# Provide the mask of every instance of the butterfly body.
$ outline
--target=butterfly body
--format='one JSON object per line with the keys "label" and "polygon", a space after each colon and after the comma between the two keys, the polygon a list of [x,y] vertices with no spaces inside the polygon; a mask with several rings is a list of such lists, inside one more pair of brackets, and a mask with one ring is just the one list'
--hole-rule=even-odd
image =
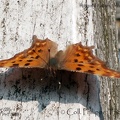
{"label": "butterfly body", "polygon": [[35,67],[48,69],[48,71],[52,71],[52,73],[57,70],[64,70],[77,72],[81,72],[99,75],[104,76],[120,78],[120,73],[114,70],[107,68],[104,62],[95,56],[94,56],[92,52],[93,46],[89,47],[88,46],[84,46],[80,43],[69,45],[65,51],[58,51],[57,48],[57,44],[54,42],[48,39],[42,40],[39,39],[35,36],[33,36],[33,42],[30,48],[27,49],[17,54],[13,57],[9,59],[3,60],[0,61],[0,67],[4,67],[8,68],[10,67],[29,68],[35,68]]}
{"label": "butterfly body", "polygon": [[48,63],[50,64],[48,65],[52,68],[57,68],[58,66],[58,62],[56,58],[51,58]]}

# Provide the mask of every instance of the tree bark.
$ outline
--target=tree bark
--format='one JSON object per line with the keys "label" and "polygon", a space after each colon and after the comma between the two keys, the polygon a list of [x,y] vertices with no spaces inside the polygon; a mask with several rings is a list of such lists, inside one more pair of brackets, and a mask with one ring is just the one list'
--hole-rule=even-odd
{"label": "tree bark", "polygon": [[[107,65],[114,69],[118,70],[118,43],[117,32],[115,22],[116,4],[114,0],[110,1],[111,2],[107,1],[102,0],[104,1],[98,1],[100,6],[105,5],[108,7],[100,7],[94,10],[96,17],[95,15],[96,20],[95,25],[97,27],[95,30],[96,33],[99,32],[102,34],[95,34],[94,39],[96,40],[97,38],[97,55],[100,56],[101,59],[105,60]],[[102,110],[104,117],[105,120],[116,120],[120,119],[119,110],[119,90],[120,92],[119,83],[120,85],[119,79],[114,79],[102,77],[100,77],[100,91],[101,89],[100,96],[101,100]],[[98,30],[99,28],[101,30]]]}
{"label": "tree bark", "polygon": [[[107,61],[107,64],[117,70],[118,63],[117,54],[117,43],[115,23],[115,0],[110,1],[110,6],[105,6],[109,1],[99,1],[73,0],[58,0],[60,1],[53,0],[49,1],[47,0],[41,1],[43,0],[15,1],[0,1],[0,13],[1,17],[0,19],[1,23],[0,32],[0,50],[1,52],[0,59],[10,58],[15,54],[29,47],[32,42],[31,37],[32,39],[33,34],[39,36],[37,37],[41,39],[48,38],[58,43],[60,49],[65,49],[67,45],[74,43],[80,42],[84,45],[94,45],[97,49],[97,55],[103,60]],[[27,120],[48,120],[46,119],[53,120],[88,120],[103,120],[103,115],[105,120],[116,120],[119,118],[119,114],[117,114],[117,110],[119,113],[119,81],[115,79],[111,79],[106,77],[100,77],[92,75],[88,75],[83,73],[70,72],[66,71],[58,71],[58,77],[53,79],[48,78],[41,81],[41,78],[45,78],[45,69],[22,69],[18,68],[14,69],[7,69],[1,68],[0,79],[0,119],[5,119],[12,120],[16,119]],[[60,90],[58,82],[61,81],[61,85]],[[98,7],[93,6],[94,2]],[[101,3],[103,6],[102,8]]]}

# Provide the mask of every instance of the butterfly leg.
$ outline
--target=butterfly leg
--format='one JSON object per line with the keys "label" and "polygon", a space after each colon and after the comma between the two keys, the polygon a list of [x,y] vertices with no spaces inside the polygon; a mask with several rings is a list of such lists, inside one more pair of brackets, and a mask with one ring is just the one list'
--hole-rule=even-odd
{"label": "butterfly leg", "polygon": [[46,76],[40,79],[42,81],[47,79],[48,77],[49,76],[45,75]]}
{"label": "butterfly leg", "polygon": [[44,77],[41,78],[41,81],[51,78],[52,74],[51,76],[51,71],[48,69],[44,69]]}
{"label": "butterfly leg", "polygon": [[61,89],[61,83],[62,82],[58,81],[59,89]]}

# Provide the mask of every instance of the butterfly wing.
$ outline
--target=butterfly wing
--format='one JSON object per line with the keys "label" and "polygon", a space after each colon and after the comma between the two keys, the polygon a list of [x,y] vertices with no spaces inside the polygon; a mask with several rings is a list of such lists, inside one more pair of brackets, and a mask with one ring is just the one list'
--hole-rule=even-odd
{"label": "butterfly wing", "polygon": [[9,59],[3,60],[0,61],[0,67],[7,67],[5,68],[12,67],[38,67],[42,68],[46,66],[47,65],[50,58],[48,57],[53,56],[54,56],[57,51],[57,44],[48,39],[42,40],[38,39],[37,36],[33,36],[33,42],[30,48],[27,49],[22,52],[21,52],[17,54],[13,57]]}
{"label": "butterfly wing", "polygon": [[69,70],[70,71],[83,72],[88,73],[95,74],[103,76],[107,76],[112,77],[120,78],[120,73],[106,67],[105,63],[95,56],[94,56],[92,52],[93,46],[90,47],[84,46],[80,43],[76,43],[78,44],[74,44],[69,46],[68,47],[65,52],[61,54],[59,58],[60,58],[59,61],[60,64],[58,65],[62,68],[61,69]]}

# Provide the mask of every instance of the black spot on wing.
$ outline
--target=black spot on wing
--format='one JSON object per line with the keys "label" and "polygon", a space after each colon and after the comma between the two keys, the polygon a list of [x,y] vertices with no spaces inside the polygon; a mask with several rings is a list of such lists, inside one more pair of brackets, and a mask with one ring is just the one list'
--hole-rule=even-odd
{"label": "black spot on wing", "polygon": [[79,67],[77,67],[76,70],[81,70],[81,68]]}
{"label": "black spot on wing", "polygon": [[50,49],[48,49],[48,52],[50,52]]}
{"label": "black spot on wing", "polygon": [[80,55],[81,54],[77,53],[76,56],[79,57]]}
{"label": "black spot on wing", "polygon": [[91,73],[95,73],[94,72],[93,70],[89,70],[85,72]]}
{"label": "black spot on wing", "polygon": [[18,60],[21,61],[23,60]]}
{"label": "black spot on wing", "polygon": [[27,62],[32,62],[34,60],[27,60]]}
{"label": "black spot on wing", "polygon": [[18,67],[20,65],[18,64],[13,64],[12,67]]}
{"label": "black spot on wing", "polygon": [[34,48],[32,51],[35,52]]}
{"label": "black spot on wing", "polygon": [[36,56],[35,59],[37,59],[41,56]]}
{"label": "black spot on wing", "polygon": [[29,66],[30,64],[31,63],[28,63],[24,64],[24,66]]}
{"label": "black spot on wing", "polygon": [[97,68],[96,70],[100,71],[101,70]]}
{"label": "black spot on wing", "polygon": [[78,62],[78,59],[74,59],[74,62]]}

